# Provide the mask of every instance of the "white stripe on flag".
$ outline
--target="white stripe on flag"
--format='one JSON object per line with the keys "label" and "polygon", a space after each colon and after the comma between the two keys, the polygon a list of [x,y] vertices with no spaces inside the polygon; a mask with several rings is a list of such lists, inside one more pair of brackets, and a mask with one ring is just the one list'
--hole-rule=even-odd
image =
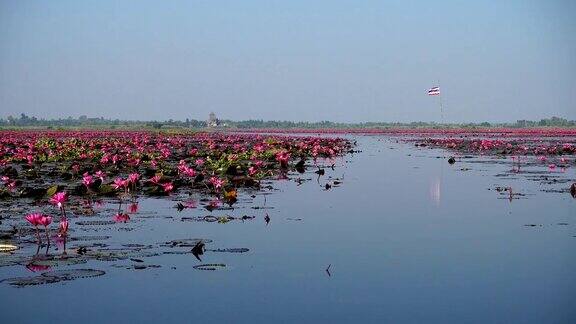
{"label": "white stripe on flag", "polygon": [[440,91],[439,87],[433,87],[428,90],[428,95],[439,95],[440,93]]}

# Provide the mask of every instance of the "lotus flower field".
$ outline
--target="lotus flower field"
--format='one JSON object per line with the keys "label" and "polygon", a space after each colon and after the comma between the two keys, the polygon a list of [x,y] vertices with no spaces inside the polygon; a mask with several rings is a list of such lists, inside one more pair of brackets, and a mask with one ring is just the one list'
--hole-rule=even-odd
{"label": "lotus flower field", "polygon": [[177,190],[197,190],[216,197],[223,197],[226,192],[244,187],[259,187],[259,180],[281,175],[301,161],[331,158],[345,154],[352,148],[347,140],[324,138],[225,134],[212,133],[176,134],[154,134],[143,132],[2,132],[0,143],[0,162],[3,186],[1,196],[5,198],[42,198],[63,191],[72,196],[83,197],[115,196],[119,194],[160,196],[168,195]]}

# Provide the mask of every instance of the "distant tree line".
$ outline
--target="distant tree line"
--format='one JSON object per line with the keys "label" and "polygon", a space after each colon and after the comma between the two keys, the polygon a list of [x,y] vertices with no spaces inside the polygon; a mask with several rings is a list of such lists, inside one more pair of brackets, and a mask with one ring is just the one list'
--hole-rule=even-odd
{"label": "distant tree line", "polygon": [[517,127],[544,127],[548,126],[565,127],[572,127],[576,126],[576,121],[557,117],[552,117],[548,119],[542,119],[539,121],[522,120],[518,120],[515,125]]}
{"label": "distant tree line", "polygon": [[[306,129],[329,128],[375,128],[398,127],[439,127],[443,126],[474,127],[515,127],[519,128],[526,127],[576,127],[576,121],[558,117],[551,117],[539,121],[519,120],[514,123],[491,123],[487,122],[454,124],[441,124],[434,122],[413,122],[409,123],[385,122],[341,123],[328,121],[312,122],[277,121],[251,120],[238,121],[228,120],[222,120],[221,123],[224,127],[245,129],[252,128],[295,128]],[[5,118],[0,118],[0,127],[28,127],[61,128],[76,127],[129,128],[143,127],[156,129],[177,127],[182,128],[206,128],[208,122],[194,119],[176,120],[171,119],[164,121],[144,121],[111,119],[88,117],[84,115],[77,118],[70,117],[57,119],[47,119],[31,117],[23,113],[18,117],[9,116]]]}
{"label": "distant tree line", "polygon": [[187,119],[183,121],[178,120],[156,121],[140,121],[132,120],[106,119],[102,117],[88,117],[84,115],[77,118],[70,117],[55,119],[48,119],[31,117],[23,113],[18,118],[11,116],[5,118],[0,118],[0,126],[25,127],[49,127],[53,128],[62,127],[87,127],[91,126],[108,127],[142,127],[161,128],[165,126],[170,127],[177,127],[200,128],[206,127],[206,121],[193,120]]}

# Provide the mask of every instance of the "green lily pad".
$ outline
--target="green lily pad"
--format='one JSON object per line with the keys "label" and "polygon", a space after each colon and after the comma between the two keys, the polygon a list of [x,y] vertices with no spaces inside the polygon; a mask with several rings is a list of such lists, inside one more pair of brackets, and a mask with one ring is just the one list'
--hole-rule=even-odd
{"label": "green lily pad", "polygon": [[72,280],[82,278],[87,278],[92,277],[101,276],[105,274],[105,272],[101,270],[89,269],[71,269],[67,270],[58,270],[47,272],[41,274],[42,277],[53,278],[60,280]]}
{"label": "green lily pad", "polygon": [[58,185],[54,185],[50,187],[46,190],[46,195],[50,197],[54,195],[58,190],[59,186]]}

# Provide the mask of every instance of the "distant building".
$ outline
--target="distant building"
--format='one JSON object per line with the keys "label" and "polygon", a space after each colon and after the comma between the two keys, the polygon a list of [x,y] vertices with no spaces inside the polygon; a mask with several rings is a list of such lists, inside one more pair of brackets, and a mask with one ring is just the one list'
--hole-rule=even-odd
{"label": "distant building", "polygon": [[220,121],[216,118],[216,116],[214,112],[211,112],[207,121],[207,127],[216,127],[220,125]]}

